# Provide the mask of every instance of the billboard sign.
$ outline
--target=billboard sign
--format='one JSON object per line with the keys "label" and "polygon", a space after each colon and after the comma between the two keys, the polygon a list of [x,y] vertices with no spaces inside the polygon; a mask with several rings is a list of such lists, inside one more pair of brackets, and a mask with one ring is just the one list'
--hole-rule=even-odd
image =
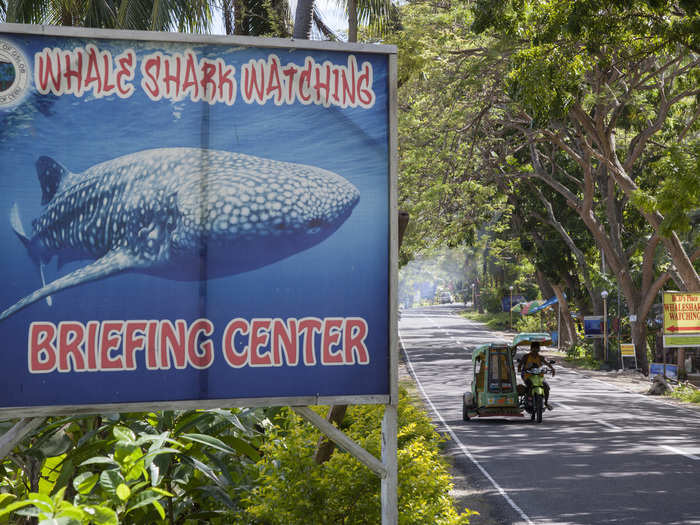
{"label": "billboard sign", "polygon": [[584,336],[587,338],[603,338],[603,316],[584,316]]}
{"label": "billboard sign", "polygon": [[649,363],[649,377],[651,381],[653,378],[660,375],[671,379],[678,380],[678,366],[676,365],[660,363]]}
{"label": "billboard sign", "polygon": [[[592,339],[603,339],[603,315],[587,315],[583,317],[583,335]],[[607,332],[610,336],[610,320],[608,320],[608,328]]]}
{"label": "billboard sign", "polygon": [[676,292],[663,292],[664,335],[695,335],[700,334],[700,293]]}
{"label": "billboard sign", "polygon": [[388,46],[348,46],[291,41],[30,27],[0,24],[0,258],[5,280],[0,296],[0,328],[4,357],[0,380],[0,413],[40,414],[113,407],[200,406],[325,403],[336,401],[385,403],[390,393],[390,330],[394,315],[391,306],[394,185],[392,93],[395,48]]}

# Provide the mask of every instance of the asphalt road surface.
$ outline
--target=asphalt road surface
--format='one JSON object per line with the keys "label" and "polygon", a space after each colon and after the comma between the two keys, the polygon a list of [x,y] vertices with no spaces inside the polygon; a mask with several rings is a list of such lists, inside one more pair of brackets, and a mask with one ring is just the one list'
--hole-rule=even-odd
{"label": "asphalt road surface", "polygon": [[[543,424],[535,425],[528,418],[474,418],[467,422],[461,419],[461,396],[470,384],[472,371],[471,352],[478,344],[501,339],[501,335],[487,331],[484,326],[458,316],[454,304],[402,310],[399,328],[403,358],[442,432],[448,432],[455,465],[465,479],[482,488],[492,523],[575,524],[700,524],[700,414],[696,411],[637,394],[555,365],[557,374],[547,379],[552,388],[550,400],[555,410],[545,412]],[[472,524],[484,523],[476,516]]]}

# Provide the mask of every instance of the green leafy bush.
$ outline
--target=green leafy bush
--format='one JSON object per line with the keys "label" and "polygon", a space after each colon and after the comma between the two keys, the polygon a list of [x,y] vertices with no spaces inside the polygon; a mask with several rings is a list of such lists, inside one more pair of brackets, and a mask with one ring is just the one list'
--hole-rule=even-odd
{"label": "green leafy bush", "polygon": [[[320,465],[314,463],[313,454],[320,433],[286,408],[262,449],[263,457],[258,463],[259,475],[254,488],[247,500],[249,505],[247,512],[261,523],[273,525],[305,525],[311,523],[328,523],[359,524],[380,523],[380,479],[347,453],[336,450],[329,461]],[[416,524],[454,525],[469,523],[470,511],[458,514],[449,495],[451,481],[444,461],[439,454],[440,437],[434,429],[425,413],[410,404],[406,394],[402,390],[399,405],[398,461],[399,467],[399,487],[398,491],[399,523],[403,525]],[[377,458],[380,454],[382,406],[350,406],[342,430]]]}
{"label": "green leafy bush", "polygon": [[[312,457],[320,434],[288,409],[267,409],[199,410],[117,414],[83,417],[53,418],[19,445],[0,465],[0,523],[28,523],[74,525],[116,525],[120,523],[176,524],[189,525],[204,523],[215,525],[243,524],[380,523],[380,479],[346,453],[336,451],[324,465],[316,465]],[[400,524],[468,524],[469,511],[458,515],[449,496],[450,479],[439,453],[440,438],[425,413],[411,405],[402,391],[399,413]],[[379,458],[382,406],[355,406],[350,408],[342,428],[355,440]],[[0,432],[9,430],[9,424],[1,424]]]}
{"label": "green leafy bush", "polygon": [[677,399],[687,402],[700,404],[700,389],[689,383],[682,383],[672,391],[669,395]]}
{"label": "green leafy bush", "polygon": [[602,363],[593,357],[593,346],[589,343],[584,343],[582,344],[574,345],[567,349],[565,360],[580,367],[592,369],[599,369]]}
{"label": "green leafy bush", "polygon": [[542,325],[541,314],[538,313],[530,315],[522,316],[518,313],[513,313],[513,321],[514,329],[518,332],[542,332]]}
{"label": "green leafy bush", "polygon": [[497,289],[487,288],[481,289],[481,300],[484,307],[489,313],[495,314],[503,312],[502,302],[502,298],[508,294],[504,293]]}
{"label": "green leafy bush", "polygon": [[250,410],[245,409],[109,414],[101,416],[54,418],[14,450],[11,456],[0,464],[0,481],[4,494],[0,494],[0,523],[29,523],[33,517],[40,523],[115,525],[119,523],[185,523],[189,520],[206,519],[207,523],[224,525],[234,522],[242,513],[241,496],[246,493],[253,473],[250,466],[259,459],[257,448],[262,438],[262,428],[269,423],[262,409]]}

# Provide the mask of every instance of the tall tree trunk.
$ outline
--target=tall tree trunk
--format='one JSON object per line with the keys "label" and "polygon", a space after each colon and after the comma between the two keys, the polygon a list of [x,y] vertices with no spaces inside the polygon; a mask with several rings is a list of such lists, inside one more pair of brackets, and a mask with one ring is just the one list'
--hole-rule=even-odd
{"label": "tall tree trunk", "polygon": [[224,18],[225,31],[226,35],[230,35],[234,34],[234,25],[233,0],[222,0],[223,20]]}
{"label": "tall tree trunk", "polygon": [[298,39],[309,39],[311,31],[312,21],[312,16],[314,5],[314,0],[299,0],[296,8],[293,38]]}
{"label": "tall tree trunk", "polygon": [[348,42],[357,42],[358,32],[358,21],[357,4],[357,0],[347,0],[348,20]]}
{"label": "tall tree trunk", "polygon": [[631,332],[633,345],[634,343],[638,367],[642,369],[646,375],[649,370],[649,365],[647,357],[647,344],[646,339],[647,329],[646,322],[640,322],[639,321],[632,323],[632,328]]}
{"label": "tall tree trunk", "polygon": [[[314,459],[317,464],[321,464],[329,460],[335,448],[335,444],[329,439],[322,435],[319,439],[314,457]],[[329,409],[327,420],[339,427],[345,416],[347,409],[347,405],[332,405]]]}
{"label": "tall tree trunk", "polygon": [[543,299],[547,300],[555,294],[553,286],[549,281],[541,270],[537,267],[535,277],[541,292]]}
{"label": "tall tree trunk", "polygon": [[559,329],[560,346],[570,348],[577,342],[577,336],[574,322],[569,310],[567,299],[564,297],[564,293],[562,287],[558,285],[553,285],[553,289],[558,301],[560,318]]}
{"label": "tall tree trunk", "polygon": [[234,19],[233,35],[244,35],[248,33],[245,29],[245,4],[243,0],[232,0],[233,3]]}
{"label": "tall tree trunk", "polygon": [[66,6],[62,4],[61,7],[61,25],[64,26],[73,26],[73,18],[72,13],[68,10]]}

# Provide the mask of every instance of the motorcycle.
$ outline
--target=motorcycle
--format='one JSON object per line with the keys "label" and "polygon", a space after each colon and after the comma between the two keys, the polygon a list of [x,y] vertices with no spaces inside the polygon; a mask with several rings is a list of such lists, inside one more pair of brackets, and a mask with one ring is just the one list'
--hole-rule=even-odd
{"label": "motorcycle", "polygon": [[[540,367],[532,367],[524,372],[530,374],[530,378],[531,387],[529,388],[524,384],[518,384],[519,405],[522,409],[531,415],[531,420],[541,424],[544,407],[545,392],[544,387],[544,376],[549,370],[547,366]],[[547,362],[553,364],[554,360]]]}

